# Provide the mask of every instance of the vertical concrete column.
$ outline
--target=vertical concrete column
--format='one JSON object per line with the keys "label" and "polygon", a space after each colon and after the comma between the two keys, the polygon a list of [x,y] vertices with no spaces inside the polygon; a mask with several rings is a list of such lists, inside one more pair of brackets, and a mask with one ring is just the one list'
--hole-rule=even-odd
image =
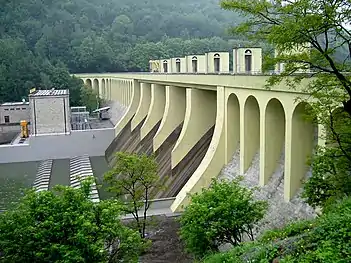
{"label": "vertical concrete column", "polygon": [[257,100],[253,96],[249,96],[246,101],[241,115],[241,120],[240,143],[240,173],[244,174],[250,166],[254,156],[259,149],[260,145],[260,111],[259,106]]}
{"label": "vertical concrete column", "polygon": [[115,135],[117,136],[119,133],[128,123],[135,115],[138,107],[139,106],[140,98],[141,93],[140,84],[137,80],[133,80],[132,93],[132,99],[127,111],[126,112],[119,122],[116,124],[115,129]]}
{"label": "vertical concrete column", "polygon": [[131,81],[128,81],[128,98],[127,102],[128,100],[128,105],[129,105],[131,101],[132,93],[131,86],[132,88]]}
{"label": "vertical concrete column", "polygon": [[188,193],[193,193],[200,192],[203,187],[208,187],[211,181],[211,179],[217,177],[225,163],[226,148],[225,141],[225,133],[227,132],[225,128],[226,117],[227,111],[225,95],[225,87],[217,87],[216,116],[214,133],[209,147],[207,152],[199,166],[191,177],[185,185],[177,195],[175,200],[171,206],[171,211],[178,211],[182,210],[182,207],[187,205],[189,201]]}
{"label": "vertical concrete column", "polygon": [[294,196],[296,192],[301,186],[301,180],[305,177],[308,170],[307,159],[313,152],[314,142],[314,125],[308,120],[304,118],[306,104],[300,103],[294,110],[292,115],[287,116],[286,127],[286,137],[285,146],[286,152],[285,159],[284,197],[287,202]]}
{"label": "vertical concrete column", "polygon": [[144,119],[147,115],[148,111],[151,101],[151,85],[147,83],[141,83],[140,85],[140,89],[141,93],[140,94],[140,98],[139,102],[134,118],[132,119],[131,126],[131,130],[133,131]]}
{"label": "vertical concrete column", "polygon": [[[226,152],[225,159],[225,163],[228,163],[231,159],[233,155],[240,145],[239,143],[240,141],[240,106],[239,101],[237,97],[234,93],[230,94],[227,101],[226,115],[224,116],[226,117],[225,122],[225,131],[226,129],[225,138]],[[218,110],[218,105],[217,108]]]}
{"label": "vertical concrete column", "polygon": [[277,167],[284,146],[285,136],[285,113],[283,107],[280,102],[276,99],[271,99],[268,103],[265,110],[261,110],[261,134],[260,157],[260,179],[259,181],[261,186],[267,184],[270,178]]}
{"label": "vertical concrete column", "polygon": [[184,122],[182,130],[175,146],[172,151],[172,159],[171,157],[172,168],[174,168],[189,152],[207,131],[215,124],[216,114],[216,92],[205,90],[195,89],[191,88],[187,88],[186,93],[186,110]]}
{"label": "vertical concrete column", "polygon": [[117,90],[116,81],[115,79],[111,79],[111,96],[110,94],[111,100],[119,101],[118,98]]}
{"label": "vertical concrete column", "polygon": [[326,144],[326,130],[324,125],[320,124],[318,126],[318,146],[324,147]]}
{"label": "vertical concrete column", "polygon": [[155,84],[151,84],[151,98],[150,105],[148,110],[147,117],[140,131],[141,140],[150,132],[157,123],[161,120],[164,113],[166,97],[165,96],[165,86],[163,85]]}
{"label": "vertical concrete column", "polygon": [[153,150],[156,151],[163,143],[174,130],[183,122],[185,117],[186,101],[186,88],[171,86],[165,86],[165,108],[160,126],[154,137],[153,142]]}

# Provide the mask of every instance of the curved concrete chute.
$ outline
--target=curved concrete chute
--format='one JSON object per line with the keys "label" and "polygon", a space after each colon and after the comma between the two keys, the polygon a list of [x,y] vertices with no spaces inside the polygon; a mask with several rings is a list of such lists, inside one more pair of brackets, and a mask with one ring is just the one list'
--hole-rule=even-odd
{"label": "curved concrete chute", "polygon": [[[227,102],[226,114],[225,129],[226,130],[225,137],[226,152],[225,159],[225,163],[228,163],[231,159],[236,150],[239,148],[240,144],[239,145],[240,139],[240,105],[237,96],[233,93],[229,95]],[[217,108],[219,107],[218,105]]]}
{"label": "curved concrete chute", "polygon": [[284,187],[284,196],[287,201],[293,197],[302,184],[301,180],[305,177],[309,168],[307,164],[308,157],[312,156],[315,140],[315,131],[317,127],[312,121],[306,118],[306,110],[309,106],[307,103],[301,102],[295,108],[292,115],[287,118],[286,127],[286,140],[285,145],[286,153]]}
{"label": "curved concrete chute", "polygon": [[93,82],[93,89],[96,93],[99,97],[99,83],[98,79],[94,79]]}
{"label": "curved concrete chute", "polygon": [[187,88],[186,93],[186,110],[184,122],[182,130],[177,142],[172,152],[172,168],[176,167],[180,161],[184,159],[184,158],[202,137],[215,125],[216,115],[216,92],[212,91],[189,88]]}
{"label": "curved concrete chute", "polygon": [[85,84],[87,86],[90,88],[92,88],[92,83],[91,79],[86,79]]}
{"label": "curved concrete chute", "polygon": [[214,131],[211,142],[205,155],[200,164],[181,190],[177,195],[175,200],[171,206],[171,211],[179,211],[183,209],[183,206],[186,206],[189,202],[188,193],[200,192],[203,187],[208,187],[212,179],[213,178],[217,177],[222,168],[225,164],[226,146],[226,142],[225,138],[228,131],[225,127],[226,118],[225,91],[224,87],[217,87],[217,105],[215,126]]}
{"label": "curved concrete chute", "polygon": [[153,140],[153,150],[157,151],[159,148],[165,141],[168,137],[177,127],[183,123],[185,117],[186,101],[186,89],[174,86],[165,86],[165,99],[166,97],[165,107],[160,126]]}
{"label": "curved concrete chute", "polygon": [[240,115],[244,117],[241,118],[240,145],[240,173],[244,174],[250,166],[255,155],[258,151],[260,147],[260,111],[258,102],[256,98],[252,96],[249,96],[244,104],[243,111]]}
{"label": "curved concrete chute", "polygon": [[264,115],[264,125],[263,129],[264,133],[262,138],[263,140],[261,145],[263,146],[263,151],[261,151],[260,162],[260,185],[262,186],[268,183],[269,180],[273,173],[276,169],[280,159],[283,149],[284,151],[285,133],[285,112],[283,106],[279,100],[275,99],[271,99],[268,103],[265,110]]}
{"label": "curved concrete chute", "polygon": [[153,129],[155,125],[161,121],[165,108],[165,99],[166,101],[165,92],[165,88],[163,85],[153,84],[151,86],[151,100],[150,105],[145,122],[141,128],[140,133],[141,140]]}
{"label": "curved concrete chute", "polygon": [[146,83],[141,83],[140,85],[140,89],[141,93],[140,94],[140,98],[136,112],[132,120],[131,125],[131,129],[132,131],[144,120],[147,115],[151,100],[151,85]]}

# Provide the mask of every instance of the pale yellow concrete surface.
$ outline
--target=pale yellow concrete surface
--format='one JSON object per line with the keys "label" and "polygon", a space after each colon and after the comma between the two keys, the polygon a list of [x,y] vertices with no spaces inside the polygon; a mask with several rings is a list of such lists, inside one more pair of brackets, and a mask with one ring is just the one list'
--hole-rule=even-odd
{"label": "pale yellow concrete surface", "polygon": [[[229,57],[229,52],[209,52],[205,54],[206,68],[206,73],[214,73],[218,72],[223,73],[228,73],[229,71],[229,62],[230,64]],[[215,68],[215,60],[218,59],[219,59],[219,71],[216,71]]]}
{"label": "pale yellow concrete surface", "polygon": [[151,100],[151,85],[146,83],[141,83],[140,85],[140,89],[141,91],[139,104],[134,117],[132,120],[131,125],[131,130],[133,131],[141,122],[147,116],[148,110],[150,106]]}
{"label": "pale yellow concrete surface", "polygon": [[225,95],[225,91],[224,87],[218,87],[217,92],[217,109],[215,127],[214,133],[208,150],[198,168],[178,194],[176,198],[171,207],[171,211],[181,211],[189,202],[188,193],[193,193],[201,191],[202,188],[209,185],[211,181],[211,179],[216,177],[221,169],[225,164],[225,132],[226,134],[225,126],[225,122],[226,118],[225,113],[226,112],[225,108],[226,104]]}
{"label": "pale yellow concrete surface", "polygon": [[128,123],[133,117],[136,113],[137,109],[139,105],[141,95],[141,91],[140,84],[138,81],[133,81],[132,84],[132,94],[131,103],[130,103],[128,108],[124,115],[121,119],[115,126],[115,135],[117,136],[121,131]]}
{"label": "pale yellow concrete surface", "polygon": [[193,66],[193,61],[197,61],[197,71],[196,73],[205,73],[206,71],[206,60],[205,55],[188,55],[190,56],[186,56],[187,64],[187,69],[189,73],[195,73],[194,71],[195,68]]}
{"label": "pale yellow concrete surface", "polygon": [[163,143],[172,132],[183,122],[185,117],[186,101],[186,89],[173,86],[165,86],[165,94],[166,100],[165,107],[161,123],[159,128],[153,140],[153,150],[156,151]]}
{"label": "pale yellow concrete surface", "polygon": [[[122,99],[120,80],[133,81],[132,96],[128,111],[116,127],[116,135],[134,115],[133,121],[134,127],[146,117],[153,114],[150,110],[151,98],[151,89],[150,84],[166,85],[164,100],[164,109],[158,118],[163,120],[154,138],[154,151],[158,148],[171,132],[184,120],[182,131],[172,152],[172,164],[173,168],[180,162],[211,126],[215,125],[214,134],[209,148],[202,162],[178,195],[172,206],[172,211],[178,211],[189,201],[186,197],[187,193],[193,193],[208,185],[211,179],[217,177],[224,165],[230,161],[234,152],[239,148],[241,153],[240,164],[240,171],[244,172],[251,163],[253,155],[259,150],[259,179],[260,185],[266,185],[277,166],[281,154],[285,147],[284,194],[285,200],[289,200],[301,185],[301,180],[306,174],[307,168],[306,163],[308,155],[312,154],[314,126],[303,118],[304,108],[296,102],[297,97],[307,98],[307,95],[297,91],[292,91],[283,83],[269,91],[264,88],[264,84],[269,76],[227,75],[165,74],[108,73],[104,74],[83,74],[79,75],[87,84],[91,83],[94,88],[94,80],[111,79],[111,99],[121,101]],[[325,143],[323,138],[318,138],[319,145]],[[323,129],[319,128],[319,136],[323,135]],[[301,84],[306,85],[308,80]]]}
{"label": "pale yellow concrete surface", "polygon": [[171,158],[172,169],[183,159],[207,131],[215,124],[216,112],[216,92],[204,90],[194,89],[188,88],[186,91],[186,110],[184,122],[182,130],[178,139],[172,151]]}
{"label": "pale yellow concrete surface", "polygon": [[160,62],[160,72],[162,73],[166,73],[173,72],[172,67],[171,59],[161,59]]}
{"label": "pale yellow concrete surface", "polygon": [[156,84],[152,84],[151,87],[151,100],[149,109],[147,115],[146,119],[140,131],[141,140],[152,130],[157,123],[161,120],[165,110],[165,104],[166,100],[165,91],[165,87],[162,85]]}
{"label": "pale yellow concrete surface", "polygon": [[[178,73],[176,72],[182,73],[186,73],[187,71],[187,62],[186,57],[180,57],[178,58],[171,58],[171,68],[173,73]],[[181,71],[177,71],[177,63],[179,63],[178,70],[180,70]]]}

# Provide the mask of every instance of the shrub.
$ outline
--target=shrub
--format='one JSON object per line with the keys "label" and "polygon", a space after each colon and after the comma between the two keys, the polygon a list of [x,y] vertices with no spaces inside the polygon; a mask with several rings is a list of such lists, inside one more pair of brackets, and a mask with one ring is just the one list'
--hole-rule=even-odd
{"label": "shrub", "polygon": [[180,219],[181,225],[181,237],[185,242],[187,250],[195,254],[196,256],[201,257],[208,253],[218,251],[219,246],[225,243],[229,243],[235,246],[239,245],[243,240],[245,236],[253,241],[253,227],[256,222],[262,219],[267,208],[267,203],[263,201],[254,201],[252,197],[252,191],[239,185],[240,179],[230,182],[214,180],[211,186],[207,189],[203,189],[201,193],[192,195],[191,198],[191,204],[187,206]]}

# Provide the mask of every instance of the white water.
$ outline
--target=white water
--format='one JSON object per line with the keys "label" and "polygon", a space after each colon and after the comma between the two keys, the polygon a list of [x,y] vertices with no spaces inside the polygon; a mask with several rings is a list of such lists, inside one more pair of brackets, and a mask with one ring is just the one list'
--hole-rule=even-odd
{"label": "white water", "polygon": [[[304,219],[316,217],[315,211],[300,198],[301,192],[301,188],[290,202],[285,202],[284,199],[284,152],[283,152],[277,164],[277,168],[266,185],[257,190],[254,191],[254,198],[257,200],[267,200],[269,207],[265,216],[257,225],[255,232],[255,236],[257,236],[267,229],[271,229],[281,227],[292,221],[299,219]],[[244,175],[244,180],[240,183],[248,188],[257,187],[259,184],[259,152],[257,152],[254,157],[251,165]],[[237,150],[229,164],[223,168],[219,176],[219,179],[223,179],[232,180],[239,176],[240,158],[240,151]]]}

